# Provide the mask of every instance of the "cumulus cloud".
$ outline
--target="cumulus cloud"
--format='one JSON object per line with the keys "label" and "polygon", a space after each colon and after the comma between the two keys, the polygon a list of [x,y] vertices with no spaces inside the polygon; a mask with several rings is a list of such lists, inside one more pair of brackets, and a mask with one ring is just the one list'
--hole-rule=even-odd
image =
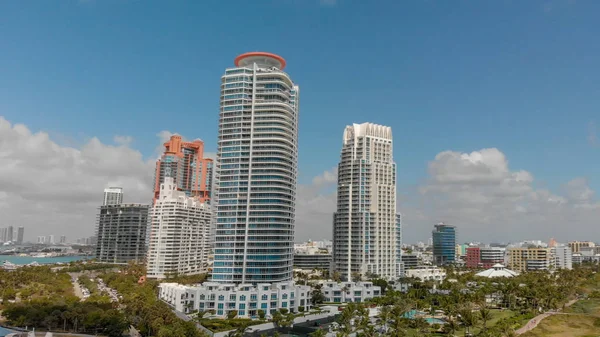
{"label": "cumulus cloud", "polygon": [[320,240],[324,238],[331,239],[332,235],[333,217],[333,213],[336,208],[336,195],[334,186],[337,184],[337,166],[313,178],[312,183],[305,185],[300,184],[297,191],[296,210],[296,218],[295,241],[304,241],[309,239]]}
{"label": "cumulus cloud", "polygon": [[127,136],[115,135],[113,138],[113,140],[116,144],[125,146],[129,146],[132,143],[133,139],[131,136]]}
{"label": "cumulus cloud", "polygon": [[[406,182],[399,182],[398,210],[403,213],[404,235],[407,241],[427,240],[433,224],[441,221],[458,226],[459,240],[502,241],[554,237],[561,240],[594,238],[597,233],[600,204],[586,178],[577,177],[565,183],[557,194],[545,189],[536,187],[534,175],[528,171],[511,168],[505,154],[494,148],[465,153],[445,151],[435,155],[427,167],[428,177],[415,188],[405,191]],[[131,146],[131,136],[115,136],[113,140],[116,145],[105,144],[95,137],[80,146],[60,145],[45,132],[32,132],[24,125],[12,124],[0,116],[0,226],[26,226],[26,240],[32,240],[38,235],[67,235],[70,239],[93,235],[97,209],[102,200],[103,188],[110,186],[124,187],[125,202],[151,202],[155,154],[147,158]],[[310,184],[299,184],[297,193],[296,240],[332,238],[332,217],[336,207],[336,192],[337,168],[334,167],[313,178]],[[157,134],[158,150],[172,133],[167,130]]]}
{"label": "cumulus cloud", "polygon": [[592,210],[598,209],[598,204],[594,199],[594,193],[585,178],[576,178],[566,184],[563,195],[557,195],[545,189],[536,188],[533,174],[523,170],[511,170],[506,156],[498,149],[492,148],[466,153],[447,151],[438,154],[428,165],[429,178],[419,188],[417,208],[410,204],[403,210],[405,222],[413,220],[420,225],[411,227],[422,228],[421,233],[412,233],[424,239],[428,237],[433,223],[440,221],[456,225],[459,232],[459,237],[465,240],[515,240],[531,238],[547,239],[553,237],[568,239],[582,238],[594,234],[598,214]]}
{"label": "cumulus cloud", "polygon": [[[443,222],[457,226],[459,241],[512,241],[530,239],[547,239],[554,237],[560,240],[583,239],[596,236],[600,212],[600,205],[586,178],[577,177],[566,183],[558,194],[543,188],[536,187],[534,176],[531,172],[511,168],[505,154],[494,147],[467,153],[444,151],[436,155],[427,167],[428,177],[415,188],[399,181],[398,202],[398,211],[403,214],[403,236],[408,243],[430,238],[433,224]],[[331,238],[332,215],[336,206],[336,194],[330,188],[335,185],[337,170],[331,169],[314,178],[310,186],[299,186],[297,214],[297,240],[322,237]]]}
{"label": "cumulus cloud", "polygon": [[17,124],[13,125],[0,116],[0,215],[0,226],[26,226],[26,239],[31,240],[37,235],[67,235],[70,239],[92,235],[94,231],[96,209],[102,201],[103,188],[110,186],[123,186],[126,202],[149,202],[151,198],[151,190],[153,175],[153,161],[146,161],[140,152],[129,147],[127,141],[131,137],[114,137],[119,146],[103,144],[98,138],[93,138],[79,148],[58,145],[44,132],[32,133],[25,125]]}

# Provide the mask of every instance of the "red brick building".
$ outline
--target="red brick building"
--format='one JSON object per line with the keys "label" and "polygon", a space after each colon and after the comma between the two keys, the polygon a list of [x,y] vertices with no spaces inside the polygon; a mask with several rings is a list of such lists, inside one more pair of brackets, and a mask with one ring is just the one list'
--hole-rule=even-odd
{"label": "red brick building", "polygon": [[505,249],[501,248],[493,247],[467,247],[466,250],[466,264],[467,268],[479,268],[488,269],[497,264],[504,264]]}

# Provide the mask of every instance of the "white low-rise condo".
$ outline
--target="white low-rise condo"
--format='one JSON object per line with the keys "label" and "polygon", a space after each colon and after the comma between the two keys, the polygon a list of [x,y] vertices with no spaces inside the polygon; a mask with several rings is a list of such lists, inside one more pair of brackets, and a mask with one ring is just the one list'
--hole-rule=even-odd
{"label": "white low-rise condo", "polygon": [[205,312],[210,310],[214,312],[214,316],[221,318],[227,317],[229,312],[235,311],[239,318],[260,318],[260,311],[269,316],[282,309],[286,309],[293,313],[307,311],[311,309],[310,293],[311,289],[309,286],[295,285],[291,282],[281,282],[274,284],[268,283],[264,284],[260,283],[255,285],[249,284],[241,284],[206,282],[201,285],[183,285],[175,283],[160,283],[159,288],[159,298],[166,302],[176,310],[181,312],[188,313],[195,311]]}
{"label": "white low-rise condo", "polygon": [[196,197],[188,197],[185,192],[177,190],[177,186],[173,178],[166,177],[160,187],[160,192],[159,196],[150,212],[151,224],[147,262],[147,277],[161,279],[171,275],[193,275],[207,272],[210,249],[210,234],[212,213],[209,206],[203,203]]}
{"label": "white low-rise condo", "polygon": [[396,209],[396,165],[393,159],[392,132],[390,127],[368,123],[346,126],[343,138],[343,145],[338,171],[337,211],[334,215],[333,234],[333,268],[349,281],[359,274],[363,277],[370,273],[388,279],[397,279],[402,271],[400,254],[401,238],[401,218]]}

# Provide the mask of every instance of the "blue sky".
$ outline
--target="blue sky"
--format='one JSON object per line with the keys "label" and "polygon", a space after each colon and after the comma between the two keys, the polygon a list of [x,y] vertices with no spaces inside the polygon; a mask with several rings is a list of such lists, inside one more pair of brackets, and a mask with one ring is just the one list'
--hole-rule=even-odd
{"label": "blue sky", "polygon": [[249,51],[270,51],[287,58],[287,71],[301,87],[300,158],[301,182],[305,182],[337,164],[344,126],[356,122],[375,122],[393,127],[399,189],[408,190],[427,178],[427,163],[443,150],[466,152],[492,147],[500,149],[508,158],[511,169],[532,171],[537,185],[557,190],[573,177],[587,177],[592,188],[599,190],[600,148],[588,139],[591,126],[600,122],[600,54],[598,14],[600,2],[576,0],[532,1],[392,1],[326,0],[186,1],[68,0],[62,1],[0,1],[0,114],[13,123],[25,123],[32,131],[43,130],[64,144],[79,144],[94,136],[109,144],[115,134],[133,136],[132,146],[150,158],[157,145],[157,133],[164,129],[206,141],[207,150],[216,150],[220,76],[238,54]]}

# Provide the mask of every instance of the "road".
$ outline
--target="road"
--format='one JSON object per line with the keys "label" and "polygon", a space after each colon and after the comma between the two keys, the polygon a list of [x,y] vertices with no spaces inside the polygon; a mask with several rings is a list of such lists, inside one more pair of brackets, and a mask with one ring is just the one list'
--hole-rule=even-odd
{"label": "road", "polygon": [[78,279],[81,274],[82,273],[69,273],[69,274],[71,277],[73,287],[74,291],[74,294],[82,300],[85,299],[85,298],[81,289],[81,287],[78,281]]}

